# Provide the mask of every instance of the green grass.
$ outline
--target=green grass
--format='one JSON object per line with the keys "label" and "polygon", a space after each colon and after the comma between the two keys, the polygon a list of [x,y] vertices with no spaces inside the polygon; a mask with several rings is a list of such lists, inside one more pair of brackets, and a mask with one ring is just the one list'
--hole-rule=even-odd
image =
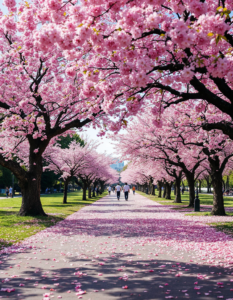
{"label": "green grass", "polygon": [[222,231],[227,234],[232,236],[233,234],[233,222],[220,222],[222,223],[218,222],[220,223],[210,223],[209,225],[213,226],[214,227],[219,231]]}
{"label": "green grass", "polygon": [[51,226],[64,219],[71,214],[77,211],[83,207],[92,203],[101,198],[107,194],[105,191],[101,196],[91,199],[82,202],[82,192],[73,192],[68,194],[67,204],[62,203],[63,194],[56,194],[46,195],[41,197],[41,201],[45,212],[50,215],[47,217],[22,217],[17,215],[21,205],[21,198],[14,198],[0,199],[0,249],[4,247],[9,246],[26,238],[46,228]]}
{"label": "green grass", "polygon": [[[137,191],[137,193],[138,193],[150,199],[160,203],[164,205],[176,205],[180,206],[184,208],[188,206],[189,202],[189,194],[188,192],[184,192],[184,195],[181,195],[182,203],[174,203],[172,202],[176,199],[172,190],[171,197],[173,199],[169,200],[162,198],[158,198],[157,196],[147,195],[145,193]],[[200,204],[203,205],[211,205],[212,207],[213,201],[213,195],[205,194],[199,194]],[[233,207],[233,197],[224,197],[224,203],[225,207]],[[158,194],[157,190],[156,193]]]}

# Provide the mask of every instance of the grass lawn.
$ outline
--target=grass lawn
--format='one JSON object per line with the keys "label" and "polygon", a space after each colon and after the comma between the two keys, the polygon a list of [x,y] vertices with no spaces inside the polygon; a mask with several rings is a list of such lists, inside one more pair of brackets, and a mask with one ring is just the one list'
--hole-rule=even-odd
{"label": "grass lawn", "polygon": [[51,226],[64,219],[71,214],[77,211],[83,207],[92,203],[101,198],[107,194],[105,191],[101,196],[91,199],[82,202],[82,191],[79,192],[73,192],[68,194],[67,204],[62,204],[63,194],[58,193],[58,194],[45,195],[41,197],[42,204],[45,212],[50,215],[47,217],[22,217],[17,215],[21,205],[21,198],[14,198],[0,199],[0,249],[7,246],[11,245],[24,239],[46,228]]}
{"label": "grass lawn", "polygon": [[[160,203],[161,204],[165,205],[169,205],[180,206],[176,209],[188,208],[187,207],[189,203],[189,194],[188,192],[184,192],[184,195],[181,195],[182,203],[174,203],[172,202],[176,199],[172,190],[171,197],[172,199],[170,200],[162,198],[158,198],[157,196],[147,195],[145,193],[138,191],[136,192],[150,199]],[[199,194],[200,204],[201,205],[211,205],[212,207],[213,201],[213,195],[209,194]],[[225,207],[233,207],[233,197],[224,197],[224,203]]]}

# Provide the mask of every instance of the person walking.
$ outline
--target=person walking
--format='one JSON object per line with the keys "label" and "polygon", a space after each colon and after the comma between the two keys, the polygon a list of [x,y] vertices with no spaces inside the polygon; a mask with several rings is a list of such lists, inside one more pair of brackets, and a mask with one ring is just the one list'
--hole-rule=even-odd
{"label": "person walking", "polygon": [[128,195],[130,191],[130,189],[129,184],[128,186],[126,182],[123,188],[126,202],[127,200],[128,202]]}
{"label": "person walking", "polygon": [[110,185],[108,188],[109,196],[111,193],[111,191],[112,189]]}
{"label": "person walking", "polygon": [[11,186],[10,185],[9,192],[9,196],[12,197],[13,195],[13,190]]}
{"label": "person walking", "polygon": [[116,186],[117,198],[119,202],[120,196],[121,186],[119,184]]}
{"label": "person walking", "polygon": [[132,189],[133,191],[134,196],[135,195],[135,191],[136,189],[134,185]]}
{"label": "person walking", "polygon": [[8,199],[9,192],[9,188],[7,186],[6,188],[6,196]]}

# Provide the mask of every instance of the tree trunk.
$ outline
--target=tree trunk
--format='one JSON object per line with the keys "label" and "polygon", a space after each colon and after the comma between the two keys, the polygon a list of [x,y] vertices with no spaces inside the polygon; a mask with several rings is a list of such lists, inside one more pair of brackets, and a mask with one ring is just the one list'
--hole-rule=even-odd
{"label": "tree trunk", "polygon": [[165,187],[166,185],[166,190],[165,199],[169,199],[170,201],[171,197],[171,187],[172,183],[170,183],[166,182]]}
{"label": "tree trunk", "polygon": [[152,186],[152,195],[155,195],[155,187],[153,183]]}
{"label": "tree trunk", "polygon": [[205,177],[205,178],[207,185],[207,193],[211,193],[211,184],[209,176]]}
{"label": "tree trunk", "polygon": [[162,198],[165,198],[166,192],[166,184],[163,184],[163,189]]}
{"label": "tree trunk", "polygon": [[101,187],[99,191],[99,194],[102,194],[104,191],[104,183],[102,182],[100,182],[100,187]]}
{"label": "tree trunk", "polygon": [[35,153],[33,153],[29,158],[29,170],[27,174],[26,178],[18,178],[22,194],[22,202],[21,207],[19,213],[20,216],[46,216],[46,215],[42,207],[42,205],[40,199],[41,180],[42,170],[42,157],[37,157]]}
{"label": "tree trunk", "polygon": [[67,199],[68,185],[69,181],[67,178],[64,182],[64,186],[63,199],[63,204],[66,204],[67,203]]}
{"label": "tree trunk", "polygon": [[176,193],[177,187],[176,182],[175,181],[174,188],[174,194],[176,197]]}
{"label": "tree trunk", "polygon": [[87,188],[87,184],[84,180],[83,182],[83,195],[82,200],[87,200],[86,195]]}
{"label": "tree trunk", "polygon": [[201,190],[202,180],[198,180],[199,182],[199,193],[203,192]]}
{"label": "tree trunk", "polygon": [[189,188],[189,205],[187,206],[191,207],[194,207],[195,191],[195,182],[194,175],[195,174],[191,173],[186,174],[188,173],[185,174],[188,182]]}
{"label": "tree trunk", "polygon": [[223,198],[222,187],[222,173],[220,170],[220,163],[219,158],[220,157],[216,156],[212,158],[207,159],[209,160],[211,170],[210,175],[212,180],[213,190],[213,205],[211,213],[213,215],[220,215],[224,216],[225,214],[224,202]]}
{"label": "tree trunk", "polygon": [[175,183],[175,188],[176,192],[175,197],[176,195],[174,202],[175,203],[182,203],[181,198],[181,193],[180,189],[181,185],[181,178],[179,177],[177,177]]}
{"label": "tree trunk", "polygon": [[91,199],[92,198],[91,193],[91,186],[89,186],[88,189],[88,198]]}
{"label": "tree trunk", "polygon": [[222,182],[222,183],[224,191],[226,191],[227,190],[226,185],[223,179]]}
{"label": "tree trunk", "polygon": [[216,174],[214,174],[212,178],[213,188],[213,205],[211,213],[213,215],[225,215],[225,211],[224,204],[222,188],[222,175],[220,172],[216,172]]}
{"label": "tree trunk", "polygon": [[157,184],[158,193],[158,197],[161,198],[162,194],[162,186],[160,181],[158,181]]}

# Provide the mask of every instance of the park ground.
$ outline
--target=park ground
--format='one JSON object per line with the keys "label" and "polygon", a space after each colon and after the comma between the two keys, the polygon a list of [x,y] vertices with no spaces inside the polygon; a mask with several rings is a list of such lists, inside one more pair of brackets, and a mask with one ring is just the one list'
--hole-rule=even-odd
{"label": "park ground", "polygon": [[[117,201],[116,195],[112,193],[70,215],[60,222],[26,239],[20,244],[5,249],[0,256],[0,298],[5,299],[33,300],[70,299],[97,300],[128,299],[160,300],[165,299],[198,299],[202,300],[233,299],[233,238],[207,224],[215,216],[187,216],[185,212],[176,209],[171,205],[162,205],[139,194],[129,196],[129,201]],[[233,218],[229,216],[220,218]]]}
{"label": "park ground", "polygon": [[[85,206],[93,203],[106,195],[106,192],[101,196],[83,201],[82,198],[82,191],[77,192],[72,192],[68,194],[68,204],[63,204],[62,202],[63,194],[59,193],[50,195],[43,195],[41,198],[44,210],[48,215],[48,217],[22,217],[17,215],[21,204],[21,198],[13,198],[0,199],[0,250],[8,246],[10,246],[21,241],[30,236],[53,225],[69,216]],[[162,205],[168,206],[187,216],[209,216],[211,217],[205,219],[209,225],[214,226],[219,230],[221,230],[228,234],[233,235],[233,222],[232,218],[224,217],[219,217],[210,216],[210,214],[213,196],[209,194],[200,194],[199,196],[201,204],[201,212],[193,212],[193,209],[187,208],[188,204],[188,192],[184,192],[182,196],[182,203],[173,203],[175,197],[172,192],[171,200],[160,198],[137,191],[140,194]],[[224,197],[224,201],[226,209],[227,216],[233,216],[233,197]]]}
{"label": "park ground", "polygon": [[44,229],[54,225],[80,209],[85,206],[90,204],[104,196],[106,192],[101,196],[90,199],[83,201],[82,198],[82,192],[81,191],[75,192],[68,193],[68,204],[62,204],[63,194],[61,193],[47,195],[43,195],[41,199],[44,210],[48,217],[23,217],[17,215],[21,205],[21,198],[12,198],[0,199],[0,250],[7,246],[14,244],[21,241],[30,236]]}

